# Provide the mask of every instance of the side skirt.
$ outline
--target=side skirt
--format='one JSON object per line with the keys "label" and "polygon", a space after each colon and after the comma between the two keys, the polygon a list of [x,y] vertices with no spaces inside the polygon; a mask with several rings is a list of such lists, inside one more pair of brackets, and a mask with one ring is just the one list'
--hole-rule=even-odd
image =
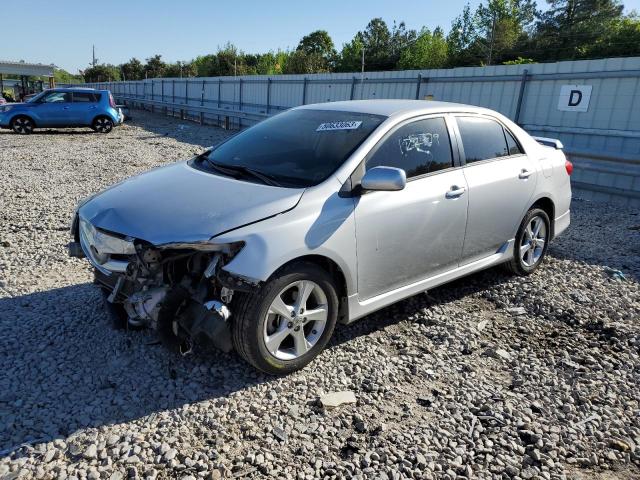
{"label": "side skirt", "polygon": [[513,256],[515,239],[511,239],[500,247],[496,253],[484,258],[442,273],[376,296],[364,301],[360,301],[357,293],[348,297],[349,312],[349,316],[343,323],[348,324],[358,319],[384,307],[414,295],[436,287],[472,273],[482,270],[507,261]]}

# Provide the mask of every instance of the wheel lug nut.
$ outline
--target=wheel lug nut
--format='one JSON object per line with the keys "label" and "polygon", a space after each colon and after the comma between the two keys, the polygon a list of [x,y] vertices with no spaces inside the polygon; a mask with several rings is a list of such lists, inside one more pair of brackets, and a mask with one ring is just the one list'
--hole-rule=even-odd
{"label": "wheel lug nut", "polygon": [[293,322],[288,322],[287,326],[289,327],[287,328],[292,328],[293,326]]}
{"label": "wheel lug nut", "polygon": [[295,330],[296,332],[300,330],[300,328],[301,327],[297,326],[294,328],[294,332]]}

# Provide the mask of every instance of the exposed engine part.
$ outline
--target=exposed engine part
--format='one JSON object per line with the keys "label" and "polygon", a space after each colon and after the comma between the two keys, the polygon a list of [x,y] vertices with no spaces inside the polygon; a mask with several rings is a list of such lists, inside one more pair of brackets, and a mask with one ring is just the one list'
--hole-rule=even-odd
{"label": "exposed engine part", "polygon": [[115,286],[112,291],[109,295],[107,299],[108,303],[114,303],[124,283],[124,276],[119,276],[115,285]]}
{"label": "exposed engine part", "polygon": [[259,283],[259,281],[231,274],[225,271],[220,269],[218,271],[217,278],[224,288],[225,287],[231,290],[237,290],[247,292],[251,292],[255,290]]}
{"label": "exposed engine part", "polygon": [[233,295],[234,291],[226,287],[222,287],[220,294],[221,301],[227,304],[230,304],[232,300]]}
{"label": "exposed engine part", "polygon": [[130,326],[139,327],[143,326],[155,329],[163,339],[175,344],[176,338],[179,350],[182,354],[188,354],[198,339],[206,338],[218,348],[226,352],[232,349],[231,335],[228,321],[231,316],[229,305],[236,290],[253,290],[260,282],[231,275],[221,269],[245,246],[242,242],[220,245],[201,243],[196,245],[182,244],[155,246],[141,241],[100,230],[79,218],[74,242],[69,245],[69,253],[75,255],[86,255],[96,269],[95,281],[107,292],[110,305],[121,309],[122,316]]}
{"label": "exposed engine part", "polygon": [[132,294],[124,303],[124,307],[129,317],[129,323],[135,326],[148,325],[154,328],[157,328],[158,317],[162,303],[168,291],[168,287],[164,286],[150,289],[146,289]]}
{"label": "exposed engine part", "polygon": [[226,322],[231,315],[231,313],[227,306],[223,303],[217,300],[210,300],[203,305],[208,310],[214,312],[221,318]]}
{"label": "exposed engine part", "polygon": [[184,330],[190,338],[197,338],[203,335],[218,348],[225,352],[229,352],[232,347],[231,336],[229,327],[227,320],[230,316],[230,312],[225,304],[214,300],[202,304],[191,300],[175,321],[178,331]]}
{"label": "exposed engine part", "polygon": [[204,276],[207,278],[211,278],[214,276],[217,269],[218,264],[220,260],[220,254],[216,253],[204,272]]}

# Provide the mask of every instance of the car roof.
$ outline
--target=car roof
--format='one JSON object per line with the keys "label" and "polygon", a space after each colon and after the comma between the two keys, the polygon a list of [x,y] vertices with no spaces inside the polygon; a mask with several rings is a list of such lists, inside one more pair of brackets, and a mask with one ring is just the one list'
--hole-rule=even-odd
{"label": "car roof", "polygon": [[296,108],[301,109],[330,110],[388,116],[388,117],[410,113],[420,114],[450,112],[470,112],[485,113],[490,111],[481,107],[448,102],[425,100],[378,99],[374,100],[362,100],[342,101],[304,105]]}

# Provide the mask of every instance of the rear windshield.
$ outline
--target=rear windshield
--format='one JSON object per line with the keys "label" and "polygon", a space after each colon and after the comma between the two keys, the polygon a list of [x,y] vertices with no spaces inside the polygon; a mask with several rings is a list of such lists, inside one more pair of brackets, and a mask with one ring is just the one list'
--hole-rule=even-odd
{"label": "rear windshield", "polygon": [[[327,179],[387,117],[383,116],[340,111],[301,109],[288,111],[267,119],[235,136],[212,150],[208,155],[209,160],[220,166],[246,167],[275,179],[283,186],[298,187],[306,187],[315,185]],[[198,168],[207,168],[206,159],[201,159],[198,163]]]}

